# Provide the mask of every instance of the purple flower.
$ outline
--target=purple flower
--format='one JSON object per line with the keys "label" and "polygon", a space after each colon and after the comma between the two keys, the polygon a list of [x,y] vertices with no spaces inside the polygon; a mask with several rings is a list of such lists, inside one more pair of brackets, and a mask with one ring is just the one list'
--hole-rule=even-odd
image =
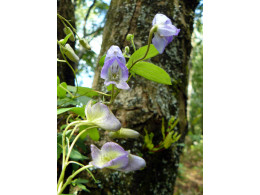
{"label": "purple flower", "polygon": [[144,159],[135,155],[130,154],[129,152],[124,150],[121,146],[113,142],[106,142],[102,147],[100,151],[96,146],[92,144],[91,147],[91,154],[93,161],[90,162],[90,164],[96,167],[101,169],[104,168],[108,168],[120,171],[126,172],[138,170],[143,168],[147,165]]}
{"label": "purple flower", "polygon": [[154,45],[160,54],[162,54],[166,46],[172,41],[174,36],[177,36],[180,31],[180,29],[178,29],[174,26],[169,18],[162,14],[156,14],[152,22],[153,26],[156,25],[158,25],[158,29],[156,33],[155,32],[154,37],[152,40],[153,45]]}
{"label": "purple flower", "polygon": [[121,124],[119,121],[109,109],[107,106],[99,102],[92,106],[92,100],[90,100],[86,106],[85,111],[86,116],[87,120],[86,123],[89,124],[94,124],[98,126],[103,129],[113,131],[117,131],[121,128]]}
{"label": "purple flower", "polygon": [[107,52],[105,60],[104,65],[101,71],[101,78],[105,79],[105,80],[104,84],[107,86],[111,84],[115,84],[117,88],[122,89],[129,89],[129,85],[125,82],[128,80],[128,70],[125,64],[126,64],[126,61],[119,47],[112,45]]}

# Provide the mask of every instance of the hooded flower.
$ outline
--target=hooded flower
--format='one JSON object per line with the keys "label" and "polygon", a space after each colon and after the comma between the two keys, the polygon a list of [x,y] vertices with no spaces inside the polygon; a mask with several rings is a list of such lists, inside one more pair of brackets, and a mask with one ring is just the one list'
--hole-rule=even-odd
{"label": "hooded flower", "polygon": [[92,123],[98,126],[103,129],[113,131],[117,131],[121,128],[121,124],[119,121],[113,114],[106,105],[103,104],[99,102],[92,106],[92,101],[90,100],[86,106],[85,111],[86,116],[87,120],[88,123]]}
{"label": "hooded flower", "polygon": [[162,54],[166,46],[172,41],[174,36],[177,36],[180,31],[180,29],[178,29],[174,26],[169,18],[162,14],[156,14],[152,22],[153,26],[156,25],[158,25],[158,29],[156,33],[155,32],[154,37],[152,40],[153,45],[154,45],[160,54]]}
{"label": "hooded flower", "polygon": [[104,65],[101,71],[101,78],[105,79],[105,80],[104,84],[107,86],[111,84],[115,84],[117,88],[122,89],[129,89],[129,85],[126,82],[128,78],[128,70],[125,64],[126,64],[126,61],[119,47],[117,46],[111,46],[109,50],[107,52],[105,60]]}
{"label": "hooded flower", "polygon": [[101,150],[96,147],[95,145],[91,145],[91,155],[93,160],[89,163],[96,167],[101,169],[104,168],[108,168],[120,171],[126,172],[138,170],[143,168],[147,165],[144,159],[135,155],[130,154],[129,152],[124,150],[121,146],[113,142],[107,142],[102,146]]}
{"label": "hooded flower", "polygon": [[131,129],[126,128],[122,128],[118,131],[114,132],[109,132],[109,137],[112,138],[137,138],[141,135],[136,131]]}

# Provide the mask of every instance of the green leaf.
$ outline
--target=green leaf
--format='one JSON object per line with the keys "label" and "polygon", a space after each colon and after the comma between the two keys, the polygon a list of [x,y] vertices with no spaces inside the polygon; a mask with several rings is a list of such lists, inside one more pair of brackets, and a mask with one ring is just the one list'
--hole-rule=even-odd
{"label": "green leaf", "polygon": [[60,83],[60,79],[58,75],[57,78],[57,87]]}
{"label": "green leaf", "polygon": [[102,67],[104,64],[105,59],[106,55],[104,55],[100,58],[99,65],[100,66]]}
{"label": "green leaf", "polygon": [[58,143],[57,145],[57,161],[59,159],[62,152],[62,148]]}
{"label": "green leaf", "polygon": [[107,91],[111,91],[112,89],[112,84],[111,84],[107,86],[106,85]]}
{"label": "green leaf", "polygon": [[[128,68],[136,61],[144,56],[146,52],[148,46],[146,46],[148,45],[144,46],[140,48],[133,53],[128,61],[126,67],[127,65],[127,69]],[[151,44],[150,47],[149,51],[147,55],[143,60],[145,60],[153,57],[159,54],[159,53],[156,48],[155,48],[153,44]]]}
{"label": "green leaf", "polygon": [[161,68],[151,63],[145,62],[139,62],[133,66],[131,70],[133,72],[149,80],[159,83],[164,84],[171,85],[171,79],[167,72],[166,72]]}
{"label": "green leaf", "polygon": [[87,192],[89,192],[91,191],[87,189],[86,186],[85,186],[82,184],[77,184],[78,187]]}
{"label": "green leaf", "polygon": [[57,115],[61,114],[68,111],[71,111],[79,115],[84,118],[85,116],[85,108],[83,107],[73,107],[69,108],[63,108],[57,109]]}
{"label": "green leaf", "polygon": [[63,82],[57,86],[57,95],[59,98],[63,98],[67,96],[66,95],[67,91],[64,89],[67,89],[67,84],[64,82]]}
{"label": "green leaf", "polygon": [[[93,90],[93,89],[85,87],[78,87],[78,91],[77,92],[79,95],[83,95],[89,97],[98,96],[98,93]],[[72,86],[68,85],[67,88],[68,90],[74,93],[76,92],[76,87],[74,86]]]}
{"label": "green leaf", "polygon": [[57,115],[61,114],[68,111],[72,109],[73,108],[59,108],[61,109],[57,109]]}
{"label": "green leaf", "polygon": [[[95,141],[99,141],[100,136],[99,133],[98,129],[96,128],[91,128],[93,129],[89,129],[80,136],[80,139],[84,140],[85,139],[87,135],[93,140]],[[84,125],[79,127],[79,132],[80,132],[85,129],[89,127],[89,126]]]}
{"label": "green leaf", "polygon": [[72,160],[83,160],[88,159],[86,156],[82,155],[79,151],[74,148],[73,148],[71,152],[70,157]]}
{"label": "green leaf", "polygon": [[67,43],[68,39],[72,36],[73,38],[73,33],[72,32],[68,34],[66,33],[67,34],[65,38],[59,41],[59,43],[63,45],[63,46]]}
{"label": "green leaf", "polygon": [[99,141],[100,136],[99,133],[98,129],[96,128],[92,128],[94,129],[89,129],[87,132],[90,138],[95,141]]}

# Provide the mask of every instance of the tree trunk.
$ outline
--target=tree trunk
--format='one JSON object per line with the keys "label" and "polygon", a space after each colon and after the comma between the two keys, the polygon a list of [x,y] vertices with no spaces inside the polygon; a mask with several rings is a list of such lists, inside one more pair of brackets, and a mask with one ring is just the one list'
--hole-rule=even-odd
{"label": "tree trunk", "polygon": [[[179,119],[178,129],[182,136],[178,143],[183,143],[187,132],[187,121],[186,117],[187,95],[188,73],[188,65],[191,49],[191,35],[193,31],[193,25],[194,11],[198,3],[197,0],[182,1],[174,0],[159,0],[155,1],[149,0],[112,0],[107,16],[107,21],[104,29],[102,46],[99,58],[104,55],[111,45],[118,45],[121,49],[130,44],[126,39],[127,34],[134,34],[136,47],[139,48],[147,44],[149,32],[152,25],[152,20],[156,13],[162,13],[169,17],[177,28],[181,29],[179,34],[166,48],[163,54],[157,56],[152,58],[151,62],[163,68],[170,75],[173,84],[171,86],[159,84],[145,79],[137,75],[136,77],[131,79],[129,83],[131,89],[127,91],[121,91],[114,104],[111,108],[113,112],[121,122],[123,127],[127,127],[137,130],[143,135],[145,135],[144,128],[154,133],[153,141],[156,146],[162,139],[161,130],[162,118],[168,121],[172,115]],[[136,140],[116,140],[119,144],[127,150],[131,150],[131,154],[142,154],[147,164],[144,170],[125,174],[121,172],[106,170],[97,170],[95,177],[101,181],[96,190],[91,188],[92,194],[166,194],[173,194],[179,160],[182,149],[181,145],[176,147],[150,154],[142,147],[144,143],[143,137]],[[93,84],[93,88],[105,91],[104,80],[100,78],[101,67],[97,65]],[[130,51],[133,52],[132,46]],[[106,141],[110,140],[106,137]]]}
{"label": "tree trunk", "polygon": [[[58,0],[57,3],[57,13],[64,17],[65,18],[71,23],[73,27],[75,27],[75,23],[74,6],[71,0]],[[75,85],[74,82],[75,77],[72,71],[69,66],[65,63],[57,62],[57,72],[61,82],[65,82],[70,85]],[[64,39],[66,35],[63,31],[64,26],[60,20],[61,19],[57,19],[57,36],[58,40],[63,39]],[[57,55],[58,59],[62,59],[63,61],[63,58],[60,52],[59,46],[57,46]],[[75,42],[73,42],[69,40],[68,42],[70,45],[74,50],[75,52]],[[75,71],[76,64],[67,58],[70,63],[74,69]]]}

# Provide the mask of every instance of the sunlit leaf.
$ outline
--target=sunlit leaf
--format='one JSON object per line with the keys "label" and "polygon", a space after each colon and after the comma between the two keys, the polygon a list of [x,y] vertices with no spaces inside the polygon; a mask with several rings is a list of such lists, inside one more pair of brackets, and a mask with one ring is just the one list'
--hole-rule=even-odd
{"label": "sunlit leaf", "polygon": [[[148,45],[144,46],[135,51],[131,56],[127,63],[127,67],[129,68],[132,64],[133,63],[144,56],[147,49],[147,46]],[[150,47],[149,51],[147,55],[143,60],[145,60],[153,57],[159,54],[159,53],[156,48],[155,48],[153,44],[151,44]]]}
{"label": "sunlit leaf", "polygon": [[164,84],[171,85],[171,79],[167,72],[165,71],[161,68],[151,63],[145,62],[139,62],[133,66],[131,70],[133,72],[149,80],[159,83]]}

